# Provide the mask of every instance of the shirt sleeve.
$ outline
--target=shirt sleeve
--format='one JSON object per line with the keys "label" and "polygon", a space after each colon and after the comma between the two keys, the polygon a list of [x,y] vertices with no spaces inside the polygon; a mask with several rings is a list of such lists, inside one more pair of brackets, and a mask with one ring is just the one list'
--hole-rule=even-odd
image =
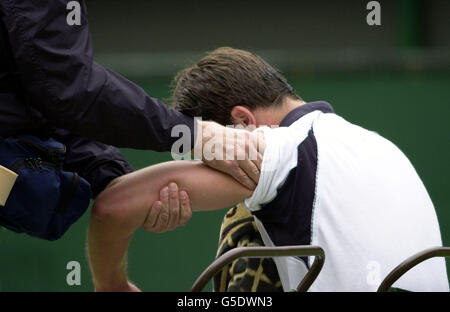
{"label": "shirt sleeve", "polygon": [[81,25],[68,25],[67,16],[70,11],[67,7],[69,0],[35,0],[31,1],[3,0],[0,3],[0,16],[6,28],[17,72],[28,102],[38,109],[50,123],[57,127],[69,130],[75,134],[116,146],[163,151],[169,151],[171,146],[178,138],[170,136],[174,125],[187,125],[191,131],[191,144],[194,145],[194,119],[170,108],[160,101],[147,95],[143,89],[121,76],[101,66],[93,61],[93,49],[87,17],[87,9],[84,1],[78,1],[81,5]]}
{"label": "shirt sleeve", "polygon": [[285,182],[291,170],[298,165],[298,146],[307,136],[311,125],[307,122],[305,123],[298,123],[289,127],[281,127],[277,128],[261,127],[254,131],[262,131],[264,135],[266,146],[261,167],[260,179],[256,188],[252,196],[244,201],[245,206],[251,211],[257,211],[262,209],[264,205],[272,201],[277,195],[278,190]]}
{"label": "shirt sleeve", "polygon": [[266,145],[263,157],[260,178],[257,186],[251,197],[245,200],[245,206],[251,211],[255,211],[260,210],[262,205],[271,201],[277,195],[277,188],[282,182],[287,174],[286,169],[295,166],[295,164],[285,163],[281,166],[280,164],[286,161],[286,159],[281,152],[283,150],[283,146],[289,142],[289,128],[278,128],[274,129],[267,127],[261,127],[254,131],[263,131]]}

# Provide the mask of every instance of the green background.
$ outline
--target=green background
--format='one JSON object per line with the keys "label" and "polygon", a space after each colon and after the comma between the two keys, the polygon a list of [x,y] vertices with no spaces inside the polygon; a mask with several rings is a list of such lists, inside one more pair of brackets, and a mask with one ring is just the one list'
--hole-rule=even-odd
{"label": "green background", "polygon": [[[445,245],[450,246],[450,201],[448,195],[450,126],[448,120],[450,109],[450,74],[446,72],[440,73],[367,72],[363,73],[351,73],[288,75],[289,80],[300,95],[307,100],[325,100],[333,105],[337,113],[350,121],[377,132],[394,142],[410,159],[427,187],[436,208]],[[186,226],[165,234],[148,233],[142,230],[137,232],[132,242],[129,254],[129,274],[132,280],[145,291],[187,291],[201,271],[214,259],[221,220],[226,211],[196,213]],[[82,219],[74,225],[62,239],[56,242],[46,242],[0,229],[0,291],[89,291],[93,289],[85,253],[85,242],[89,213],[86,213]],[[169,154],[133,150],[122,150],[135,169],[170,159]],[[133,80],[145,88],[148,93],[155,97],[166,98],[170,95],[170,77],[149,78],[141,77]],[[66,281],[66,263],[74,260],[80,262],[82,271],[81,286],[67,286]]]}

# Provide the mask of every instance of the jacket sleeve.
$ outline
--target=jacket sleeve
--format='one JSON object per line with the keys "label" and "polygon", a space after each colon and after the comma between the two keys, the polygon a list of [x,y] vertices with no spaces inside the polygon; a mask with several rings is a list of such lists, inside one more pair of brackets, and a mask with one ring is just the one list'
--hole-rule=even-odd
{"label": "jacket sleeve", "polygon": [[81,4],[80,25],[69,25],[66,18],[72,10],[66,8],[70,0],[0,0],[0,17],[6,26],[14,60],[21,83],[31,104],[39,110],[54,126],[67,129],[76,134],[119,147],[125,147],[163,151],[169,151],[171,146],[178,138],[171,137],[171,130],[176,124],[187,125],[191,131],[191,145],[194,141],[194,119],[167,107],[164,103],[147,95],[143,89],[121,76],[101,66],[93,61],[93,49],[87,17],[87,10],[84,1],[74,1]]}
{"label": "jacket sleeve", "polygon": [[52,137],[66,146],[67,152],[64,164],[64,169],[68,171],[76,172],[91,184],[92,193],[94,198],[115,178],[134,171],[131,165],[129,165],[122,153],[115,147],[75,135],[64,129],[54,129]]}

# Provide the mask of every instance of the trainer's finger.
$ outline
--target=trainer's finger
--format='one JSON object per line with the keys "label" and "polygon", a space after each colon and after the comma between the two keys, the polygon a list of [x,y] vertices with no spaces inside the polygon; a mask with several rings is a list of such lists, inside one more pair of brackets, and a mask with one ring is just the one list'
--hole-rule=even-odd
{"label": "trainer's finger", "polygon": [[180,204],[178,188],[177,184],[173,182],[169,184],[169,208],[170,214],[168,226],[168,230],[175,230],[179,223],[180,213]]}
{"label": "trainer's finger", "polygon": [[148,231],[153,232],[155,228],[159,214],[160,214],[162,207],[162,203],[159,201],[155,201],[152,206],[150,211],[144,223],[143,228]]}
{"label": "trainer's finger", "polygon": [[184,191],[180,191],[180,195],[181,211],[179,225],[184,225],[189,221],[192,216],[192,212],[191,208],[190,201],[188,194]]}
{"label": "trainer's finger", "polygon": [[243,185],[247,188],[251,190],[253,190],[256,188],[256,184],[246,173],[242,168],[241,169],[239,165],[236,161],[236,164],[231,173],[232,176]]}
{"label": "trainer's finger", "polygon": [[162,204],[161,210],[156,223],[155,228],[157,229],[158,233],[164,232],[168,230],[167,228],[170,216],[169,203],[169,190],[167,186],[160,190],[160,201]]}
{"label": "trainer's finger", "polygon": [[250,178],[257,184],[259,180],[260,175],[260,171],[259,169],[253,161],[249,159],[245,160],[239,160],[238,162],[239,166],[246,174],[249,178]]}
{"label": "trainer's finger", "polygon": [[253,161],[256,166],[257,166],[259,171],[261,172],[261,170],[263,158],[262,154],[258,153],[257,158],[255,161]]}
{"label": "trainer's finger", "polygon": [[264,133],[260,131],[256,131],[252,136],[250,141],[254,143],[250,145],[250,158],[257,167],[258,167],[259,171],[261,171],[263,156],[266,146],[265,138]]}
{"label": "trainer's finger", "polygon": [[162,205],[161,210],[159,214],[155,225],[154,232],[157,233],[162,233],[167,231],[168,224],[169,218],[169,210],[167,206]]}

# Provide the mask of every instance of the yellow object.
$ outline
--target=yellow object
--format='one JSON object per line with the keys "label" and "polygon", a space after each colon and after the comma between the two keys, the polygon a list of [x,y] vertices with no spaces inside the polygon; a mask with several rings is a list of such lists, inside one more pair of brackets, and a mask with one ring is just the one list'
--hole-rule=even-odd
{"label": "yellow object", "polygon": [[4,206],[18,176],[16,173],[2,166],[0,166],[0,206]]}

